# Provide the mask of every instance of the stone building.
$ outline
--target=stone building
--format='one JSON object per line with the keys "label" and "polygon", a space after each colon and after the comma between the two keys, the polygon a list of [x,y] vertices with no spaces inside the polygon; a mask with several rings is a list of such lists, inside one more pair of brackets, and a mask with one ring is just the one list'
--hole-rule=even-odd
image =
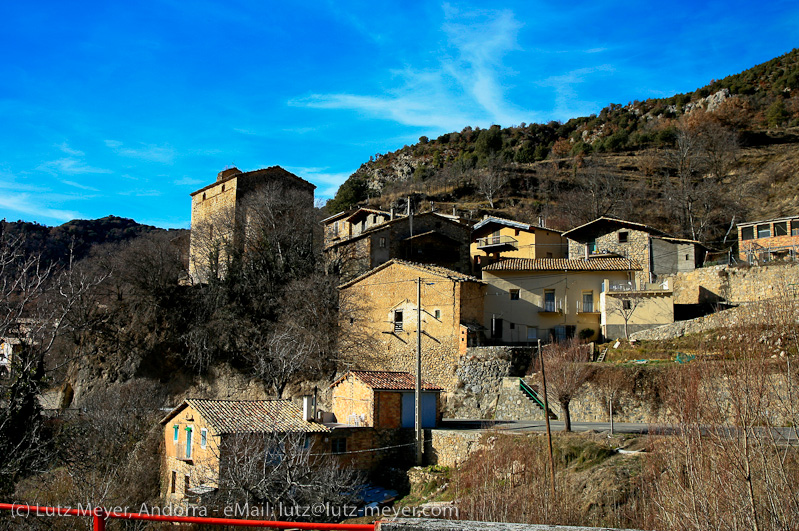
{"label": "stone building", "polygon": [[335,451],[347,443],[331,443],[331,429],[323,424],[306,420],[300,407],[288,400],[271,400],[249,401],[186,399],[161,420],[164,432],[164,456],[161,473],[161,493],[165,502],[178,504],[187,499],[199,497],[213,492],[219,488],[219,479],[224,472],[220,468],[220,463],[225,463],[225,452],[236,447],[234,439],[254,435],[295,433],[302,435],[315,451]]}
{"label": "stone building", "polygon": [[543,227],[506,219],[490,216],[486,216],[483,220],[474,225],[471,240],[470,252],[474,274],[478,273],[482,267],[501,258],[524,258],[528,259],[545,258],[565,258],[567,251],[567,242],[561,235],[560,231]]}
{"label": "stone building", "polygon": [[[326,226],[326,259],[338,269],[343,280],[352,279],[395,258],[434,265],[465,273],[470,272],[469,244],[471,227],[454,219],[450,216],[433,212],[390,218],[390,214],[366,209],[361,209],[344,218],[330,217]],[[354,226],[349,220],[357,221]]]}
{"label": "stone building", "polygon": [[[332,412],[337,422],[353,426],[363,426],[381,429],[413,428],[415,424],[415,375],[407,372],[387,371],[348,371],[332,384]],[[422,384],[422,428],[434,428],[441,419],[441,410],[439,396],[443,388],[427,382],[423,377]]]}
{"label": "stone building", "polygon": [[484,282],[468,275],[440,267],[393,259],[341,286],[341,298],[359,310],[356,314],[340,313],[340,333],[346,336],[363,336],[362,345],[351,354],[356,369],[365,370],[415,372],[417,336],[417,282],[421,278],[421,317],[422,373],[428,382],[443,387],[448,393],[453,390],[457,382],[456,367],[469,339],[468,329],[481,325],[483,314]]}
{"label": "stone building", "polygon": [[643,289],[646,283],[661,282],[665,276],[693,270],[703,264],[707,248],[698,241],[675,238],[657,229],[643,224],[606,217],[602,217],[563,233],[563,237],[568,240],[568,256],[572,259],[586,258],[600,256],[618,256],[634,260],[640,264],[642,268],[635,276],[635,283]]}
{"label": "stone building", "polygon": [[192,193],[192,208],[189,271],[194,282],[204,282],[214,276],[224,275],[225,267],[230,249],[245,249],[249,228],[253,223],[255,209],[262,208],[269,197],[293,201],[300,207],[313,208],[315,185],[277,166],[246,172],[233,167],[220,172],[216,181]]}
{"label": "stone building", "polygon": [[738,224],[739,259],[752,263],[756,262],[761,263],[776,259],[787,257],[795,259],[799,253],[799,216],[793,216]]}
{"label": "stone building", "polygon": [[607,278],[615,285],[627,285],[641,268],[637,261],[616,257],[583,259],[534,259],[511,258],[498,261],[483,268],[482,279],[487,284],[484,308],[484,322],[493,343],[523,345],[535,342],[539,339],[546,341],[567,339],[584,330],[591,332],[588,338],[593,339],[600,337],[602,317],[599,298]]}

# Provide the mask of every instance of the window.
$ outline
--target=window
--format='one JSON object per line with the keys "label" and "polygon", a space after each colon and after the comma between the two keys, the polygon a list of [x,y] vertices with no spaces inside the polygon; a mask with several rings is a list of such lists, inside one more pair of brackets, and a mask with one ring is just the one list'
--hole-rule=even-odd
{"label": "window", "polygon": [[176,492],[177,472],[173,470],[171,473],[170,493],[175,494]]}
{"label": "window", "polygon": [[201,431],[201,435],[200,444],[201,448],[206,448],[207,442],[207,429],[202,427]]}
{"label": "window", "polygon": [[331,441],[331,449],[332,453],[337,454],[346,453],[346,438],[333,438]]}
{"label": "window", "polygon": [[225,192],[226,187],[225,184],[222,184],[221,191],[224,192]]}
{"label": "window", "polygon": [[630,310],[632,307],[631,300],[629,299],[623,299],[622,302],[622,309],[625,310]]}
{"label": "window", "polygon": [[518,289],[511,289],[509,290],[510,300],[519,300],[520,298],[520,290]]}
{"label": "window", "polygon": [[787,229],[787,222],[781,222],[777,223],[774,223],[774,235],[777,236],[783,236],[788,234]]}
{"label": "window", "polygon": [[493,339],[502,339],[503,331],[503,319],[499,318],[492,318],[492,322],[491,335]]}
{"label": "window", "polygon": [[527,339],[530,340],[536,340],[538,337],[538,329],[535,327],[529,327],[528,325],[527,330]]}
{"label": "window", "polygon": [[186,450],[185,455],[186,459],[191,459],[192,455],[192,427],[190,426],[186,428]]}
{"label": "window", "polygon": [[555,290],[545,290],[544,295],[544,312],[556,312],[555,295]]}
{"label": "window", "polygon": [[381,248],[385,248],[386,246],[386,238],[384,237],[380,237],[379,242],[379,247]]}
{"label": "window", "polygon": [[397,332],[403,331],[403,311],[399,310],[394,310],[394,331]]}
{"label": "window", "polygon": [[547,252],[546,254],[546,258],[550,259],[553,258],[553,253],[551,252]]}
{"label": "window", "polygon": [[177,424],[173,426],[174,430],[174,434],[173,439],[175,443],[177,443],[179,438],[179,424],[178,426]]}
{"label": "window", "polygon": [[770,237],[771,234],[770,227],[768,224],[757,225],[757,238],[766,238]]}
{"label": "window", "polygon": [[589,254],[595,254],[597,251],[597,245],[595,240],[591,240],[593,241],[588,242],[587,246]]}
{"label": "window", "polygon": [[187,474],[184,477],[184,492],[185,494],[189,494],[190,486],[190,476],[191,475]]}
{"label": "window", "polygon": [[515,330],[515,323],[511,322],[509,322],[509,329],[511,330]]}
{"label": "window", "polygon": [[627,231],[622,231],[618,233],[618,242],[621,243],[627,243],[629,234]]}
{"label": "window", "polygon": [[311,436],[307,434],[306,433],[304,440],[303,448],[308,449],[311,447]]}
{"label": "window", "polygon": [[799,220],[795,220],[791,221],[791,235],[794,236],[799,236]]}
{"label": "window", "polygon": [[434,315],[435,319],[440,320],[441,318],[441,311],[440,309],[436,309],[435,311],[434,309]]}
{"label": "window", "polygon": [[202,200],[206,200],[206,193],[204,192],[202,196]]}
{"label": "window", "polygon": [[746,227],[741,228],[741,240],[749,240],[754,239],[754,227],[750,226]]}
{"label": "window", "polygon": [[582,294],[582,307],[583,305],[582,311],[588,313],[594,312],[593,297],[593,291],[584,291]]}

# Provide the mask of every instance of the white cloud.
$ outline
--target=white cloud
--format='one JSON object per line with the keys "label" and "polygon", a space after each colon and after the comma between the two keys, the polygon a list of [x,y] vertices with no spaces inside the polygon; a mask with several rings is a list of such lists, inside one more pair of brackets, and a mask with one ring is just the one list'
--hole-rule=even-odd
{"label": "white cloud", "polygon": [[582,101],[578,96],[576,86],[585,82],[589,76],[599,73],[612,72],[613,68],[609,65],[599,65],[597,66],[578,69],[556,76],[552,76],[538,83],[542,86],[553,88],[555,92],[555,106],[553,113],[561,119],[566,119],[575,116],[588,115],[596,110],[597,102]]}
{"label": "white cloud", "polygon": [[115,140],[105,140],[105,144],[116,154],[120,156],[167,164],[171,164],[174,160],[175,154],[174,150],[171,146],[165,145],[161,146],[153,144],[138,143],[138,147],[126,147],[122,142]]}
{"label": "white cloud", "polygon": [[100,190],[96,188],[78,183],[73,181],[65,180],[61,180],[62,183],[70,186],[84,190],[90,191],[99,192]]}
{"label": "white cloud", "polygon": [[177,186],[194,186],[199,185],[205,182],[203,179],[185,176],[181,178],[173,181],[173,184]]}
{"label": "white cloud", "polygon": [[15,212],[36,218],[48,220],[55,220],[63,222],[82,217],[79,213],[75,211],[50,208],[42,205],[42,197],[39,195],[32,196],[27,193],[11,193],[5,192],[0,197],[0,207]]}
{"label": "white cloud", "polygon": [[329,168],[309,167],[300,167],[286,166],[285,169],[311,182],[317,186],[315,195],[317,199],[328,199],[334,197],[341,184],[352,174],[348,172],[330,172]]}
{"label": "white cloud", "polygon": [[86,154],[82,151],[73,149],[68,146],[67,142],[63,142],[57,146],[61,151],[70,155],[81,157]]}
{"label": "white cloud", "polygon": [[91,166],[85,163],[77,157],[71,156],[45,162],[39,165],[36,169],[50,173],[54,175],[61,174],[77,175],[84,174],[108,174],[113,172],[110,170]]}

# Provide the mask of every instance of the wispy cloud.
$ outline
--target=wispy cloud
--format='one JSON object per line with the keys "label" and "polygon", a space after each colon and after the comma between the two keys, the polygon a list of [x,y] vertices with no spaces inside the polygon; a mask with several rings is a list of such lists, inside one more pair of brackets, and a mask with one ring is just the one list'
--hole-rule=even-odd
{"label": "wispy cloud", "polygon": [[50,161],[44,162],[35,169],[47,172],[54,175],[63,174],[73,175],[88,174],[108,174],[113,172],[108,169],[95,167],[87,164],[77,157],[72,156]]}
{"label": "wispy cloud", "polygon": [[161,163],[172,164],[175,156],[175,151],[171,146],[139,143],[136,147],[127,147],[122,142],[110,139],[105,141],[105,145],[109,148],[116,154],[120,156]]}
{"label": "wispy cloud", "polygon": [[579,97],[576,87],[587,81],[589,77],[599,73],[609,73],[615,71],[611,65],[599,65],[597,66],[578,69],[556,76],[552,76],[539,82],[540,86],[552,88],[555,92],[555,107],[552,112],[561,119],[565,119],[580,115],[587,115],[596,110],[597,102],[582,101]]}
{"label": "wispy cloud", "polygon": [[75,211],[52,208],[43,205],[42,197],[39,195],[32,196],[27,193],[9,193],[7,192],[0,195],[0,208],[28,216],[32,216],[36,220],[55,220],[63,222],[82,217],[79,213]]}
{"label": "wispy cloud", "polygon": [[61,180],[62,183],[79,189],[84,190],[90,191],[99,192],[99,189],[72,181],[68,180]]}
{"label": "wispy cloud", "polygon": [[313,183],[318,187],[315,194],[318,199],[328,199],[334,197],[339,187],[352,174],[348,172],[330,172],[330,168],[322,167],[306,167],[286,166],[287,170]]}
{"label": "wispy cloud", "polygon": [[422,69],[409,67],[389,72],[395,80],[395,87],[380,95],[345,93],[312,94],[290,100],[288,105],[324,109],[336,109],[356,111],[366,116],[387,119],[405,125],[437,129],[456,130],[468,125],[487,125],[493,123],[508,125],[528,120],[533,113],[517,108],[506,98],[503,87],[505,78],[514,73],[503,66],[503,57],[508,53],[519,49],[517,35],[522,26],[511,11],[461,11],[448,4],[443,4],[444,22],[441,29],[446,42],[447,52],[435,54],[442,56],[435,67]]}
{"label": "wispy cloud", "polygon": [[202,184],[206,182],[205,180],[198,178],[194,178],[186,176],[175,180],[174,179],[173,184],[177,186],[194,186]]}
{"label": "wispy cloud", "polygon": [[57,146],[61,151],[67,154],[79,157],[82,157],[86,154],[82,151],[70,148],[66,141]]}
{"label": "wispy cloud", "polygon": [[162,191],[155,189],[135,189],[133,190],[121,191],[117,194],[123,196],[144,197],[157,197],[162,195]]}

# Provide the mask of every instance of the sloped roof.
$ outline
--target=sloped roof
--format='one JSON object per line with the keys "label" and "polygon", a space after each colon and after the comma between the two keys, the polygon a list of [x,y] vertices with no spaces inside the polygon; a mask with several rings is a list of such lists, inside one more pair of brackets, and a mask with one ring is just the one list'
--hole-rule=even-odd
{"label": "sloped roof", "polygon": [[362,215],[377,214],[383,216],[391,216],[390,212],[380,210],[361,207],[356,210],[346,218],[351,221],[351,220],[359,217]]}
{"label": "sloped roof", "polygon": [[664,236],[670,236],[662,231],[644,224],[608,217],[601,217],[563,233],[562,236],[574,240],[578,240],[583,237],[590,236],[596,233],[601,233],[602,226],[615,227],[610,230],[616,230],[616,228],[627,228],[646,232],[653,235]]}
{"label": "sloped roof", "polygon": [[737,223],[737,227],[746,227],[761,224],[777,222],[786,221],[790,221],[795,220],[799,218],[799,214],[791,216],[754,221],[745,222]]}
{"label": "sloped roof", "polygon": [[485,226],[493,223],[505,226],[529,231],[540,230],[545,230],[559,234],[561,234],[562,231],[521,222],[493,216],[489,216],[484,219],[473,226],[473,230],[476,231]]}
{"label": "sloped roof", "polygon": [[254,401],[228,400],[186,399],[160,422],[164,424],[187,407],[191,407],[201,415],[218,434],[243,433],[275,433],[298,432],[326,432],[330,430],[324,425],[304,420],[302,414],[301,408],[289,400],[260,400]]}
{"label": "sloped roof", "polygon": [[233,173],[222,179],[214,182],[190,194],[192,196],[225,182],[236,179],[251,177],[289,178],[315,191],[316,186],[308,181],[290,172],[279,166],[271,166],[271,167],[245,172],[237,173]]}
{"label": "sloped roof", "polygon": [[642,269],[638,261],[617,257],[607,258],[571,259],[549,258],[538,259],[518,258],[509,258],[498,261],[482,268],[483,271],[638,271]]}
{"label": "sloped roof", "polygon": [[[350,375],[352,375],[371,388],[377,390],[404,391],[415,390],[415,376],[407,372],[391,371],[363,371],[351,370],[335,381],[330,387],[335,387],[345,380]],[[426,382],[423,378],[422,383],[422,390],[427,391],[443,391],[442,387]]]}
{"label": "sloped roof", "polygon": [[339,286],[339,289],[347,288],[380,271],[394,265],[409,267],[423,273],[435,275],[439,277],[448,279],[454,282],[474,282],[483,284],[483,281],[475,277],[442,267],[433,265],[411,262],[395,258],[379,266],[348,282]]}

